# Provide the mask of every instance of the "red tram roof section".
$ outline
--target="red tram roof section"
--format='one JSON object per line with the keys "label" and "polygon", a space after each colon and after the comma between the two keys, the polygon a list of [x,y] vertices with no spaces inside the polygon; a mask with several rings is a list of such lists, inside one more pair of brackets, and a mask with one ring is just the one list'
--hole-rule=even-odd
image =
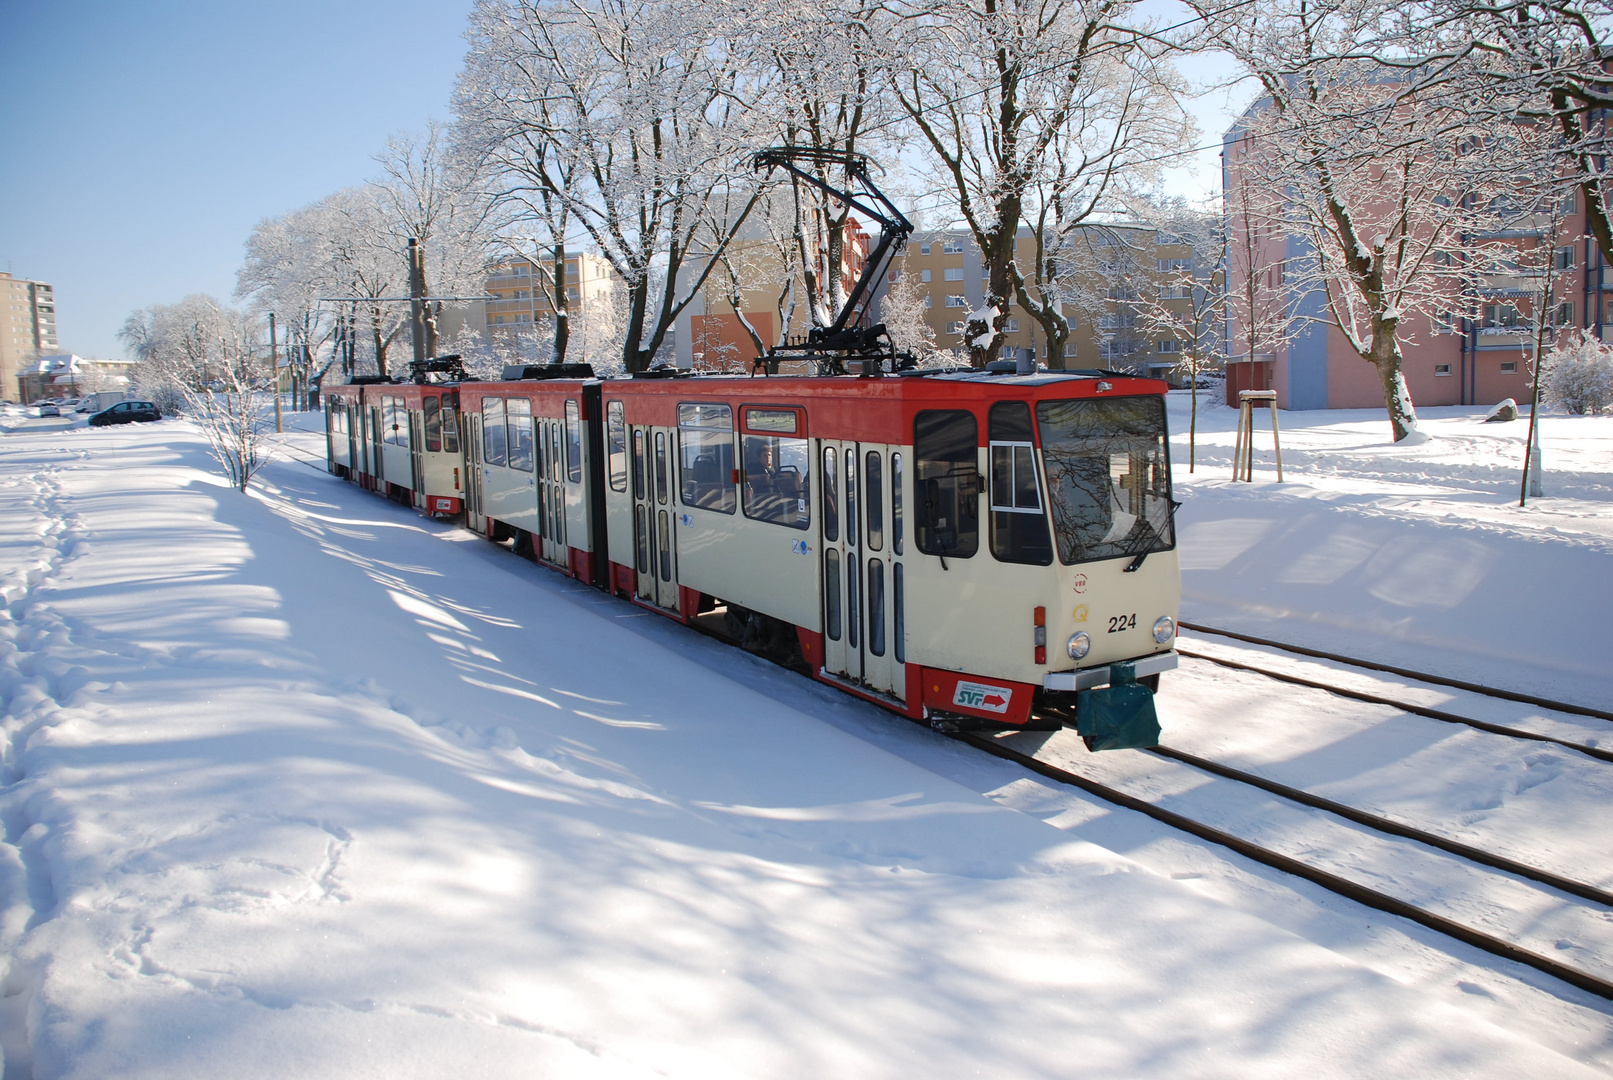
{"label": "red tram roof section", "polygon": [[[678,403],[707,402],[727,404],[735,409],[735,424],[743,422],[739,410],[748,406],[805,409],[807,429],[801,436],[902,445],[910,442],[916,413],[931,409],[967,409],[977,414],[983,439],[986,431],[985,410],[998,401],[1041,401],[1165,394],[1169,387],[1162,380],[1126,375],[1092,376],[1044,370],[1027,376],[969,372],[871,377],[841,376],[743,376],[721,375],[651,379],[611,379],[599,381],[605,402],[622,401],[627,424],[676,428]],[[326,396],[346,400],[357,390],[366,404],[376,405],[383,396],[402,397],[417,409],[423,395],[457,391],[464,412],[480,411],[483,398],[525,398],[531,402],[534,417],[562,417],[566,400],[576,401],[586,410],[582,388],[592,380],[554,379],[443,384],[384,383],[330,388]]]}

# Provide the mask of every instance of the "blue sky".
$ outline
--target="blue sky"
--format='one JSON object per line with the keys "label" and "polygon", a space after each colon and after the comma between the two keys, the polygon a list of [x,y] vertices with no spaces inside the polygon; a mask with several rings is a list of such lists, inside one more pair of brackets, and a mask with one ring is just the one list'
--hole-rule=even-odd
{"label": "blue sky", "polygon": [[47,3],[0,0],[0,147],[0,269],[55,285],[61,348],[84,355],[120,356],[116,331],[131,310],[201,291],[229,299],[246,238],[255,224],[377,174],[373,156],[393,132],[418,128],[432,115],[446,119],[472,0],[281,0],[277,2]]}
{"label": "blue sky", "polygon": [[[394,132],[419,129],[433,116],[444,119],[465,48],[462,35],[473,0],[325,0],[42,3],[0,0],[0,147],[0,268],[56,287],[60,348],[88,356],[122,356],[116,332],[132,310],[202,291],[229,300],[246,238],[255,224],[377,175],[374,156]],[[1174,178],[1180,194],[1201,196],[1215,182],[1215,149],[1208,149]],[[1198,106],[1206,144],[1225,126],[1227,100],[1215,94]],[[1174,14],[1176,0],[1145,0],[1145,8]]]}

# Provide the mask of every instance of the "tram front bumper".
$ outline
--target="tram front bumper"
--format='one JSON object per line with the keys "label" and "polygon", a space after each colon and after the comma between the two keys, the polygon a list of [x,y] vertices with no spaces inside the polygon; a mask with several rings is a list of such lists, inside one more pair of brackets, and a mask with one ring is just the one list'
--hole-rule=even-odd
{"label": "tram front bumper", "polygon": [[[1043,688],[1050,691],[1081,691],[1111,684],[1110,664],[1070,672],[1049,672],[1044,677]],[[1135,676],[1140,679],[1178,668],[1178,654],[1172,650],[1134,660]]]}

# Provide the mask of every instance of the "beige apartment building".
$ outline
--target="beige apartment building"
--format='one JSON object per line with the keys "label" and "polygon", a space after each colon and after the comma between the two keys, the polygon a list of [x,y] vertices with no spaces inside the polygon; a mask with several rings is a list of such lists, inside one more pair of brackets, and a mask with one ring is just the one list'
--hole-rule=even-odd
{"label": "beige apartment building", "polygon": [[[1195,300],[1178,284],[1182,270],[1193,268],[1193,249],[1137,224],[1115,223],[1083,228],[1059,254],[1063,312],[1071,327],[1061,356],[1051,356],[1046,335],[1039,323],[1014,303],[1006,314],[1001,359],[1029,358],[1048,368],[1100,368],[1135,371],[1173,380],[1186,343],[1180,334],[1150,328],[1158,324],[1146,316],[1153,299],[1168,310],[1186,312]],[[917,232],[892,264],[892,280],[918,274],[928,323],[935,333],[935,345],[968,361],[964,332],[968,314],[983,307],[987,280],[980,250],[966,229]],[[1031,229],[1022,227],[1016,242],[1016,260],[1023,266],[1035,265],[1036,247]],[[1212,278],[1206,272],[1203,287],[1209,287]]]}
{"label": "beige apartment building", "polygon": [[54,292],[52,286],[45,283],[15,278],[9,273],[0,272],[0,400],[22,400],[19,378],[23,371],[42,354],[54,352],[58,347]]}
{"label": "beige apartment building", "polygon": [[[491,339],[509,339],[554,318],[552,262],[537,263],[520,259],[501,262],[490,269],[484,285],[490,299],[469,312],[468,324]],[[618,278],[608,262],[600,256],[581,251],[565,255],[566,293],[571,347],[582,348],[590,331],[598,329],[600,309],[612,306]]]}

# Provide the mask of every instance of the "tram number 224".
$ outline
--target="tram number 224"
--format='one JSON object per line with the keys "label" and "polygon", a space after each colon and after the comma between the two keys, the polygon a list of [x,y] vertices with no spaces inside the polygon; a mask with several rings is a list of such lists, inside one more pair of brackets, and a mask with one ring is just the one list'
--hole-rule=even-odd
{"label": "tram number 224", "polygon": [[1113,616],[1109,618],[1107,633],[1114,633],[1134,629],[1136,625],[1136,614]]}

